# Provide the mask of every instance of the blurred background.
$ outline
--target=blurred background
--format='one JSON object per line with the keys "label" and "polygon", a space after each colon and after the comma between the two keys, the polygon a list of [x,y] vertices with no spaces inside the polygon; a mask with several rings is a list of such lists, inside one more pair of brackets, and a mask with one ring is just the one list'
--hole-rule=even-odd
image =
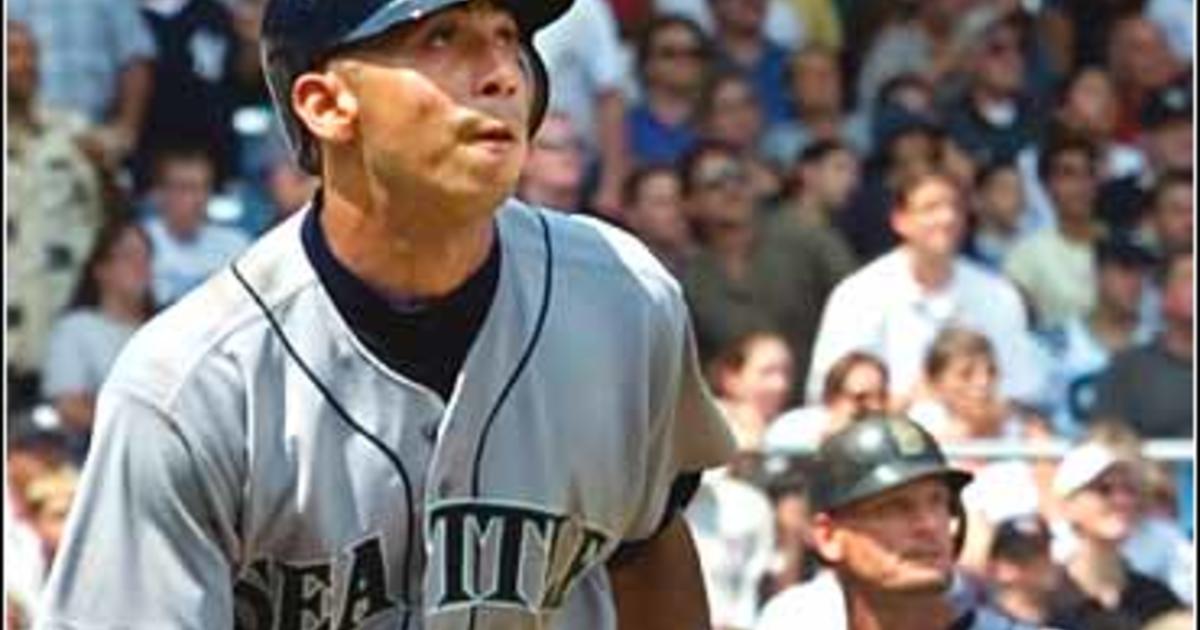
{"label": "blurred background", "polygon": [[[1195,6],[1190,0],[577,0],[568,15],[536,38],[553,81],[549,116],[533,143],[517,195],[532,203],[594,216],[635,233],[683,284],[711,387],[724,407],[742,454],[729,468],[707,474],[687,515],[699,546],[716,627],[749,630],[771,595],[812,578],[821,563],[808,549],[806,467],[822,437],[873,412],[904,411],[935,434],[956,463],[978,474],[965,493],[969,530],[955,596],[986,600],[1030,621],[1044,617],[1045,599],[1066,584],[1093,581],[1078,551],[1097,539],[1119,548],[1129,566],[1170,589],[1190,610],[1194,597],[1193,315]],[[10,0],[6,15],[7,84],[5,588],[9,628],[28,627],[87,453],[96,393],[123,344],[144,322],[226,264],[259,235],[306,204],[317,184],[294,165],[274,119],[258,63],[258,28],[264,0]],[[1095,459],[1064,463],[1085,442],[1129,464],[1117,483]]]}

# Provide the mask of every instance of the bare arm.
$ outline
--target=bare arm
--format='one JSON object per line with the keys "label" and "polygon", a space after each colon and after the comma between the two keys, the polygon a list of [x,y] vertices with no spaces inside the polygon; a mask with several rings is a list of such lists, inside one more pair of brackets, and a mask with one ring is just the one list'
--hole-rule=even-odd
{"label": "bare arm", "polygon": [[60,395],[54,398],[53,405],[59,415],[62,423],[74,431],[83,432],[92,430],[95,412],[95,394],[84,392],[79,392]]}
{"label": "bare arm", "polygon": [[597,111],[597,133],[601,162],[601,178],[593,203],[596,209],[605,216],[614,217],[620,213],[620,198],[623,181],[629,168],[627,147],[625,117],[625,100],[619,89],[608,89],[600,95]]}
{"label": "bare arm", "polygon": [[153,83],[153,61],[144,58],[131,61],[120,73],[118,81],[118,98],[116,110],[111,124],[123,133],[132,146],[136,145],[140,129],[150,100]]}
{"label": "bare arm", "polygon": [[699,560],[688,528],[681,516],[676,515],[667,526],[653,538],[609,563],[608,568],[615,598],[619,630],[707,630],[710,626],[706,595],[701,574]]}

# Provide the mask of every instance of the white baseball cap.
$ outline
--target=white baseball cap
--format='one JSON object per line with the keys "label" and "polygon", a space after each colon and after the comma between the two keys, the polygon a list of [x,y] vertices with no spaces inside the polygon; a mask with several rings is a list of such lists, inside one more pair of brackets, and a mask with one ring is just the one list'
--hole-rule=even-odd
{"label": "white baseball cap", "polygon": [[1111,449],[1103,445],[1093,442],[1081,445],[1068,452],[1058,466],[1053,483],[1053,490],[1058,497],[1065,498],[1077,492],[1094,481],[1112,467],[1126,461]]}

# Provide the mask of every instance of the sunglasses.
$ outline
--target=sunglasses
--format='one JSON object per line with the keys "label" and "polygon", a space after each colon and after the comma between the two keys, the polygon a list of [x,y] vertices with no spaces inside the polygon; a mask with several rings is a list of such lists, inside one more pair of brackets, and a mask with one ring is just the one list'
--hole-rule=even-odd
{"label": "sunglasses", "polygon": [[1091,486],[1091,489],[1102,496],[1109,498],[1119,493],[1123,493],[1127,495],[1136,495],[1139,491],[1137,484],[1133,482],[1124,480],[1103,480]]}
{"label": "sunglasses", "polygon": [[697,177],[697,184],[701,189],[708,190],[745,185],[749,182],[748,176],[742,168],[733,164],[727,164],[708,173],[703,173]]}
{"label": "sunglasses", "polygon": [[687,58],[694,59],[699,59],[705,56],[702,48],[696,45],[688,46],[679,46],[664,45],[655,48],[652,55],[671,59]]}

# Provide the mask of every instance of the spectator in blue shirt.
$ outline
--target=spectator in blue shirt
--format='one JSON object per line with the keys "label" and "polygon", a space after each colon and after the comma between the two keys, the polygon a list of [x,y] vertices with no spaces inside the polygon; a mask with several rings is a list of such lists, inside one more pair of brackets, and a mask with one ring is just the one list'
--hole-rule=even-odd
{"label": "spectator in blue shirt", "polygon": [[766,0],[710,0],[716,25],[716,47],[719,66],[740,72],[750,80],[757,94],[764,119],[769,125],[791,117],[792,110],[787,91],[786,73],[789,51],[767,38],[762,27],[766,12]]}
{"label": "spectator in blue shirt", "polygon": [[669,15],[657,18],[648,25],[637,45],[637,67],[642,89],[642,101],[628,112],[629,146],[635,161],[642,164],[673,164],[695,144],[697,135],[694,125],[697,106],[710,67],[711,45],[699,26],[687,18]]}

